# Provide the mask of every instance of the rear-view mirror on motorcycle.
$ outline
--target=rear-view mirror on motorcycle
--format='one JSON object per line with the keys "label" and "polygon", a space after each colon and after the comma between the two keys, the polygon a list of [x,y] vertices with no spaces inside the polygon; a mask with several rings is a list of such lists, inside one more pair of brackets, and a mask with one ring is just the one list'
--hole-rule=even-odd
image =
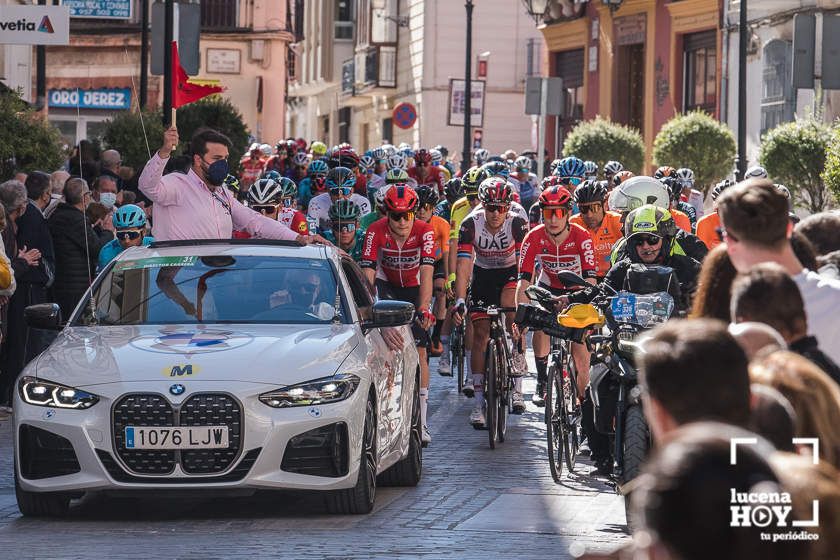
{"label": "rear-view mirror on motorcycle", "polygon": [[560,271],[557,276],[568,286],[580,286],[585,287],[590,285],[582,277],[570,271]]}

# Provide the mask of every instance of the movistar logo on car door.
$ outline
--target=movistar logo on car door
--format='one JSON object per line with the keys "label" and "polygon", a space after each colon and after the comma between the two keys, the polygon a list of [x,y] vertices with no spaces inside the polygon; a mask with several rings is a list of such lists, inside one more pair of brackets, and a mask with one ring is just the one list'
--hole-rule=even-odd
{"label": "movistar logo on car door", "polygon": [[163,368],[162,373],[167,377],[174,378],[189,377],[199,373],[201,370],[200,366],[191,364],[175,364]]}

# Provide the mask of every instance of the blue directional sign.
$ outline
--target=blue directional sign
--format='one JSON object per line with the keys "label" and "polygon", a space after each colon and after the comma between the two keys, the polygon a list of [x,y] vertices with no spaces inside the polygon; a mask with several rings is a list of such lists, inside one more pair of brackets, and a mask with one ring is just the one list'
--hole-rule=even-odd
{"label": "blue directional sign", "polygon": [[69,8],[71,17],[84,18],[113,19],[130,19],[132,16],[132,0],[64,0],[62,5]]}
{"label": "blue directional sign", "polygon": [[102,88],[81,90],[77,89],[57,89],[49,90],[48,97],[48,106],[55,108],[72,108],[114,110],[128,110],[131,106],[131,90],[127,88]]}

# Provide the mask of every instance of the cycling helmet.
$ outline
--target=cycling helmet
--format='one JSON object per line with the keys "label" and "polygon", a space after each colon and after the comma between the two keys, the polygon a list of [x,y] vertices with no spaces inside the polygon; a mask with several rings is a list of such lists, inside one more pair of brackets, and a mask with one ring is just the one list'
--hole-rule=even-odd
{"label": "cycling helmet", "polygon": [[387,157],[387,154],[384,148],[380,147],[371,150],[371,155],[376,162],[385,161]]}
{"label": "cycling helmet", "polygon": [[574,200],[576,204],[603,203],[607,195],[607,188],[605,182],[601,182],[593,180],[585,180],[574,192]]}
{"label": "cycling helmet", "polygon": [[418,205],[418,196],[414,189],[404,183],[397,183],[388,188],[384,198],[383,205],[385,209],[390,212],[411,212],[415,211]]}
{"label": "cycling helmet", "polygon": [[482,165],[489,159],[490,155],[489,151],[483,148],[475,149],[473,156],[475,161],[478,166]]}
{"label": "cycling helmet", "polygon": [[278,204],[282,197],[283,188],[279,182],[272,179],[264,178],[254,183],[248,191],[247,195],[249,202],[253,205],[274,204]]}
{"label": "cycling helmet", "polygon": [[347,199],[342,199],[334,201],[329,209],[328,214],[331,221],[338,222],[353,222],[359,219],[361,215],[361,210],[359,206],[351,200]]}
{"label": "cycling helmet", "polygon": [[321,157],[325,155],[327,151],[327,146],[323,142],[317,141],[311,142],[310,149],[311,153],[316,157]]}
{"label": "cycling helmet", "polygon": [[413,149],[409,146],[405,144],[405,147],[401,147],[399,151],[400,154],[408,160],[409,158],[413,158],[415,157],[415,153]]}
{"label": "cycling helmet", "polygon": [[553,186],[565,186],[568,181],[556,175],[550,175],[543,178],[541,184],[542,190]]}
{"label": "cycling helmet", "polygon": [[411,147],[407,142],[403,142],[401,143],[400,143],[397,149],[399,150],[397,151],[402,151],[407,149],[409,150],[412,148]]}
{"label": "cycling helmet", "polygon": [[368,171],[369,170],[373,170],[376,164],[376,160],[370,155],[365,155],[360,158],[360,165],[361,169]]}
{"label": "cycling helmet", "polygon": [[475,166],[467,170],[462,179],[462,183],[465,195],[477,195],[480,184],[489,176],[486,170],[483,167]]}
{"label": "cycling helmet", "polygon": [[609,209],[619,212],[629,212],[644,205],[651,204],[665,209],[669,208],[669,195],[667,187],[661,182],[651,177],[639,176],[628,179],[613,189],[609,199]]}
{"label": "cycling helmet", "polygon": [[666,187],[669,193],[669,198],[672,204],[676,204],[680,199],[681,194],[682,190],[682,184],[678,181],[676,177],[672,176],[667,176],[659,179]]}
{"label": "cycling helmet", "polygon": [[356,177],[352,169],[340,166],[332,169],[326,174],[326,186],[329,190],[345,187],[354,187],[356,183]]}
{"label": "cycling helmet", "polygon": [[292,179],[285,177],[281,177],[277,182],[281,188],[280,199],[296,199],[298,194],[298,188],[296,184]]}
{"label": "cycling helmet", "polygon": [[298,150],[298,144],[296,140],[291,138],[285,141],[287,146],[288,151],[290,155],[296,153]]}
{"label": "cycling helmet", "polygon": [[309,156],[304,152],[296,152],[292,159],[293,164],[297,166],[304,167],[308,165],[309,160]]}
{"label": "cycling helmet", "polygon": [[309,165],[307,169],[307,175],[325,175],[329,170],[329,166],[325,161],[318,159],[312,161]]}
{"label": "cycling helmet", "polygon": [[420,164],[427,165],[432,162],[432,154],[427,150],[422,148],[413,154],[415,162],[418,166]]}
{"label": "cycling helmet", "polygon": [[444,197],[451,203],[453,203],[464,196],[464,187],[461,178],[452,178],[445,183],[444,188]]}
{"label": "cycling helmet", "polygon": [[443,157],[442,153],[439,150],[435,149],[429,150],[431,158],[431,163],[436,166],[442,165]]}
{"label": "cycling helmet", "polygon": [[280,179],[282,176],[277,170],[270,170],[264,174],[262,178],[266,178],[271,179],[276,181]]}
{"label": "cycling helmet", "polygon": [[540,208],[559,207],[571,208],[572,197],[569,191],[564,186],[556,185],[546,188],[540,195],[538,201]]}
{"label": "cycling helmet", "polygon": [[398,152],[391,155],[387,158],[387,162],[389,169],[406,169],[407,165],[407,161],[405,156],[401,153]]}
{"label": "cycling helmet", "polygon": [[512,200],[513,189],[511,185],[504,177],[494,176],[486,179],[480,184],[478,192],[478,197],[482,204],[509,204]]}
{"label": "cycling helmet", "polygon": [[774,184],[774,187],[789,200],[791,199],[791,192],[786,186],[782,184]]}
{"label": "cycling helmet", "polygon": [[330,153],[328,161],[329,166],[333,168],[342,167],[351,169],[355,169],[359,164],[360,159],[357,153],[350,147],[339,147]]}
{"label": "cycling helmet", "polygon": [[532,165],[531,159],[526,156],[518,156],[514,161],[513,165],[516,171],[523,170],[526,172],[530,173]]}
{"label": "cycling helmet", "polygon": [[418,205],[421,207],[426,205],[430,205],[434,208],[438,203],[440,199],[437,188],[429,185],[421,185],[415,188],[415,191],[418,197]]}
{"label": "cycling helmet", "polygon": [[620,162],[613,160],[607,162],[604,166],[604,176],[613,176],[620,172],[624,170],[623,166]]}
{"label": "cycling helmet", "polygon": [[733,185],[732,181],[728,179],[724,179],[718,183],[711,189],[710,196],[713,202],[718,198],[723,191]]}
{"label": "cycling helmet", "polygon": [[134,204],[127,204],[118,208],[114,213],[112,219],[113,226],[118,230],[140,228],[146,225],[147,220],[146,215],[142,208]]}
{"label": "cycling helmet", "polygon": [[287,153],[288,150],[286,144],[285,140],[278,140],[275,145],[275,150],[278,155],[282,152],[283,153]]}
{"label": "cycling helmet", "polygon": [[591,180],[596,180],[598,173],[599,169],[597,164],[593,161],[588,160],[584,162],[584,168],[585,178]]}
{"label": "cycling helmet", "polygon": [[326,191],[326,174],[319,174],[311,176],[310,183],[310,189],[312,193],[318,194],[322,193]]}
{"label": "cycling helmet", "polygon": [[612,177],[613,186],[617,186],[629,179],[635,176],[635,174],[629,170],[625,170],[617,173]]}
{"label": "cycling helmet", "polygon": [[449,151],[445,146],[441,145],[434,146],[434,150],[440,151],[442,158],[446,158],[448,156],[449,152]]}
{"label": "cycling helmet", "polygon": [[384,144],[383,143],[382,148],[385,152],[386,158],[391,155],[392,155],[397,152],[396,147],[391,144]]}
{"label": "cycling helmet", "polygon": [[404,169],[400,168],[393,168],[388,170],[385,177],[386,184],[392,184],[401,183],[406,181],[410,178],[407,173]]}
{"label": "cycling helmet", "polygon": [[624,234],[628,241],[632,240],[634,236],[645,234],[657,235],[665,239],[673,238],[677,232],[677,227],[670,212],[666,209],[651,204],[647,204],[639,207],[630,212],[625,220],[624,229]]}
{"label": "cycling helmet", "polygon": [[259,145],[259,150],[265,157],[269,157],[271,156],[273,151],[272,147],[268,144],[263,143]]}
{"label": "cycling helmet", "polygon": [[499,176],[507,179],[510,174],[510,169],[506,162],[493,160],[495,161],[490,161],[481,166],[485,171],[489,177]]}
{"label": "cycling helmet", "polygon": [[555,174],[556,169],[558,168],[562,160],[560,159],[554,159],[550,164],[550,171],[552,175]]}
{"label": "cycling helmet", "polygon": [[554,171],[554,174],[563,177],[582,177],[586,174],[584,164],[582,160],[574,156],[570,156],[562,159]]}
{"label": "cycling helmet", "polygon": [[693,187],[695,180],[695,176],[693,171],[689,168],[680,168],[675,172],[675,177],[681,186],[686,187]]}
{"label": "cycling helmet", "polygon": [[755,178],[768,178],[768,174],[766,170],[761,166],[753,166],[747,170],[744,176],[744,180]]}
{"label": "cycling helmet", "polygon": [[664,177],[673,177],[676,171],[673,167],[667,166],[661,166],[653,173],[653,178],[657,179],[661,179]]}
{"label": "cycling helmet", "polygon": [[228,174],[224,181],[224,186],[228,188],[231,192],[238,196],[241,190],[241,186],[238,178],[234,175]]}
{"label": "cycling helmet", "polygon": [[373,195],[373,202],[376,209],[381,213],[385,212],[384,202],[386,194],[392,185],[388,184],[376,190]]}

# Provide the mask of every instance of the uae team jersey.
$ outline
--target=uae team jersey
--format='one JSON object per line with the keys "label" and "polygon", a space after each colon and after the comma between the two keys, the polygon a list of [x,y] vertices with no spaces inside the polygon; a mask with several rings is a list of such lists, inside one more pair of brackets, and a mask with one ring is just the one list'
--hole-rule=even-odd
{"label": "uae team jersey", "polygon": [[474,267],[485,269],[502,269],[516,266],[520,247],[527,234],[527,222],[522,217],[509,212],[502,226],[497,232],[493,233],[488,230],[484,209],[477,209],[464,219],[461,225],[458,238],[458,258],[466,257],[470,258],[475,255]]}
{"label": "uae team jersey", "polygon": [[435,265],[435,234],[433,228],[428,223],[415,219],[412,229],[405,241],[400,246],[392,234],[386,217],[371,224],[366,233],[361,259],[358,264],[363,268],[376,269],[376,277],[398,287],[419,287],[421,265]]}
{"label": "uae team jersey", "polygon": [[577,214],[571,217],[571,223],[583,227],[590,235],[592,239],[596,265],[596,276],[600,278],[605,277],[611,266],[611,255],[613,246],[623,235],[620,214],[614,212],[608,211],[605,215],[604,219],[599,227],[594,230],[588,229],[580,214]]}
{"label": "uae team jersey", "polygon": [[565,241],[559,246],[552,241],[545,230],[545,225],[541,224],[530,231],[523,241],[519,263],[519,278],[525,280],[533,282],[533,277],[537,263],[541,266],[537,283],[554,288],[567,288],[558,276],[560,271],[567,270],[575,273],[584,278],[594,278],[596,274],[596,266],[592,240],[588,232],[580,226],[575,224],[570,224],[569,234]]}

